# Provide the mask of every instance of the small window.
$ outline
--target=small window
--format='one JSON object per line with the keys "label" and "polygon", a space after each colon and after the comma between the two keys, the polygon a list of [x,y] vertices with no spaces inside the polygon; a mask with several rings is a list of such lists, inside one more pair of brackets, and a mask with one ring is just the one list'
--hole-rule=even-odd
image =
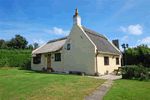
{"label": "small window", "polygon": [[120,64],[119,63],[119,58],[116,58],[116,65]]}
{"label": "small window", "polygon": [[37,54],[39,55],[36,55],[36,57],[33,57],[33,64],[37,64],[41,63],[41,54]]}
{"label": "small window", "polygon": [[61,61],[61,53],[55,53],[55,61]]}
{"label": "small window", "polygon": [[109,65],[109,57],[104,57],[104,65]]}
{"label": "small window", "polygon": [[67,50],[70,50],[70,44],[67,44]]}

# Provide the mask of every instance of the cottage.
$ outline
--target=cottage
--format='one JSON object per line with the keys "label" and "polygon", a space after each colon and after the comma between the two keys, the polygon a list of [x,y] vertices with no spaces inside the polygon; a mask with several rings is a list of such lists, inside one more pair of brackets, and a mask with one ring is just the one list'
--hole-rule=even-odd
{"label": "cottage", "polygon": [[73,26],[69,35],[66,37],[48,41],[47,43],[36,49],[32,51],[31,58],[32,56],[31,63],[31,69],[34,70],[42,70],[42,68],[51,68],[55,71],[65,72],[74,71],[84,72],[87,74],[93,75],[98,74],[102,75],[106,73],[107,72],[111,73],[114,69],[119,69],[117,68],[121,66],[121,52],[119,49],[119,44],[118,40],[113,40],[113,43],[110,42],[108,38],[104,35],[91,30],[86,28],[81,25],[81,18],[79,14],[77,8],[75,14],[73,17]]}

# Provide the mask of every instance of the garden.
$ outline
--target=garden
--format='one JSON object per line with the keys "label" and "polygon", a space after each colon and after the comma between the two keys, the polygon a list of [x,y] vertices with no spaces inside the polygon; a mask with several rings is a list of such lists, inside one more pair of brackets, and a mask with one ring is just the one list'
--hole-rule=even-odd
{"label": "garden", "polygon": [[83,100],[84,97],[93,92],[103,83],[107,80],[94,79],[94,78],[80,76],[74,75],[68,75],[54,74],[42,72],[38,72],[29,70],[24,70],[16,68],[4,68],[0,69],[0,100]]}

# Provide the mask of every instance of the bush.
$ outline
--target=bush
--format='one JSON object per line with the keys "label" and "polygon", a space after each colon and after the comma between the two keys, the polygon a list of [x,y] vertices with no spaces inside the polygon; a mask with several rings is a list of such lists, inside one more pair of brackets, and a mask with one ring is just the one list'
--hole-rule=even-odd
{"label": "bush", "polygon": [[139,79],[141,81],[147,78],[148,78],[148,68],[146,68],[141,65],[136,66],[134,65],[135,66],[125,67],[122,71],[121,69],[122,73],[122,77],[126,79],[128,78],[133,79]]}

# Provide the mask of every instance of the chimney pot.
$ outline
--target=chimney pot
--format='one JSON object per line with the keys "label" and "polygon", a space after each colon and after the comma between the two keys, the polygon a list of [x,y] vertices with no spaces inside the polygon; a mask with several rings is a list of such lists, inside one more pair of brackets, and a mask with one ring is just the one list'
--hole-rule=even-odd
{"label": "chimney pot", "polygon": [[76,14],[78,14],[78,9],[76,9]]}

